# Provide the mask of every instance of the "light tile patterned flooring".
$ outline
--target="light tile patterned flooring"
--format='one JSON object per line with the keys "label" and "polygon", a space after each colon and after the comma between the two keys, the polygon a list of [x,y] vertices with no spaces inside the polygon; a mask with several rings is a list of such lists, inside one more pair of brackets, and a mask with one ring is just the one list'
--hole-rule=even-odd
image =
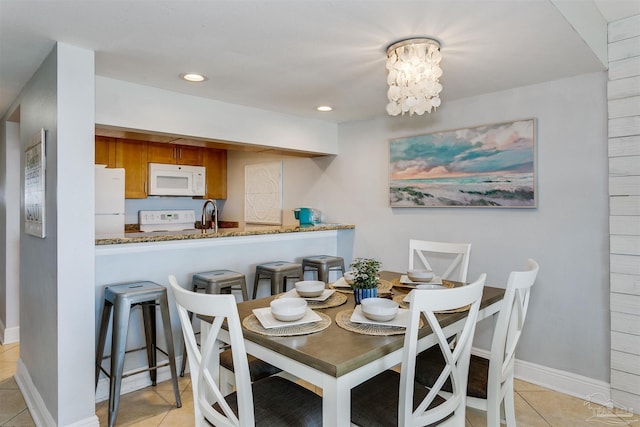
{"label": "light tile patterned flooring", "polygon": [[[605,408],[586,403],[582,400],[525,382],[516,380],[516,407],[517,423],[519,427],[551,426],[556,427],[583,426],[627,426],[640,427],[640,415],[628,417],[624,414],[619,418]],[[193,401],[190,381],[188,375],[179,382],[183,406],[176,409],[171,385],[169,381],[121,396],[117,426],[156,427],[185,427],[193,425]],[[19,354],[19,344],[0,345],[0,426],[35,426],[13,376]],[[469,409],[467,413],[467,427],[484,427],[486,423],[482,412]],[[96,405],[96,410],[101,426],[107,425],[107,402],[101,402]]]}

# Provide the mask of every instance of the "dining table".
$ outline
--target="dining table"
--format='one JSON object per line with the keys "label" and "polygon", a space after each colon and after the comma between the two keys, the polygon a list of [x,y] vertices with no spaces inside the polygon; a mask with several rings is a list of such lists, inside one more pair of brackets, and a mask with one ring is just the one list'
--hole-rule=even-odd
{"label": "dining table", "polygon": [[[351,389],[379,373],[401,363],[404,334],[382,335],[369,335],[342,328],[335,319],[345,311],[355,307],[353,295],[347,290],[339,290],[347,296],[346,301],[338,306],[314,310],[325,314],[331,321],[330,325],[319,332],[290,336],[265,335],[243,325],[243,336],[247,353],[278,367],[292,376],[303,380],[321,389],[323,426],[337,427],[350,425]],[[490,317],[499,312],[504,295],[504,289],[485,285],[477,321]],[[467,315],[466,309],[437,315],[446,335],[452,336],[461,330]],[[254,310],[269,307],[270,301],[283,295],[274,296],[241,302],[237,306],[241,322],[253,314]],[[437,341],[426,320],[418,335],[418,351],[422,351],[436,344]],[[397,283],[401,273],[386,271],[380,271],[380,279]],[[412,289],[405,287],[393,287],[391,295],[404,295]],[[206,333],[211,322],[210,318],[200,316],[202,332]],[[228,331],[222,329],[217,338],[223,343],[230,344]],[[456,286],[464,285],[456,282],[450,282]]]}

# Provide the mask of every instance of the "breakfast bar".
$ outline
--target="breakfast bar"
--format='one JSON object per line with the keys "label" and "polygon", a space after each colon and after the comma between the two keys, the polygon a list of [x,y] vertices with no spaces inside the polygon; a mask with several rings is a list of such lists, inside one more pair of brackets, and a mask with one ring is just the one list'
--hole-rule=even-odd
{"label": "breakfast bar", "polygon": [[[127,233],[124,238],[97,240],[95,248],[95,276],[96,290],[95,294],[96,324],[98,324],[105,286],[110,284],[139,281],[149,281],[168,286],[167,275],[174,274],[181,283],[191,283],[193,274],[222,268],[236,271],[245,275],[250,284],[257,264],[277,260],[299,262],[305,256],[321,254],[341,256],[347,260],[352,258],[354,226],[342,224],[322,224],[307,227],[292,226],[276,227],[258,226],[230,229],[221,229],[216,233],[209,231],[205,233],[199,230],[175,232]],[[125,393],[146,386],[147,379],[142,375],[134,375],[123,380],[122,389]],[[147,362],[143,351],[126,356],[125,372],[144,366]],[[179,320],[170,296],[171,321],[176,348],[181,348],[181,334]],[[95,400],[104,400],[108,395],[107,381],[103,377],[99,382]],[[129,345],[140,347],[144,342],[144,337],[136,330],[130,330]],[[158,372],[158,381],[170,378],[167,368]],[[258,297],[268,296],[268,286],[260,286]],[[164,348],[162,331],[158,330],[158,346]],[[178,354],[178,366],[182,356]]]}
{"label": "breakfast bar", "polygon": [[341,230],[352,230],[356,226],[347,224],[331,224],[322,223],[314,225],[302,226],[297,225],[281,226],[249,225],[239,228],[221,228],[214,232],[212,229],[202,230],[197,229],[180,231],[133,232],[125,233],[124,237],[96,239],[96,246],[142,243],[165,242],[226,238],[235,237],[275,235],[293,233],[305,233],[322,231]]}

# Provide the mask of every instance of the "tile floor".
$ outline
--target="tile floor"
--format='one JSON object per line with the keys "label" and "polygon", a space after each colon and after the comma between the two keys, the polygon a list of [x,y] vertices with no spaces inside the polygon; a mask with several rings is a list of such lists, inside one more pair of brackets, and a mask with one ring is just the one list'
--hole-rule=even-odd
{"label": "tile floor", "polygon": [[[583,426],[627,426],[640,427],[640,415],[628,417],[624,413],[619,417],[606,409],[595,405],[586,403],[582,400],[522,381],[516,380],[516,413],[519,427],[551,426],[556,427]],[[117,426],[158,427],[184,427],[193,425],[193,401],[190,381],[187,375],[179,381],[183,405],[180,409],[176,408],[170,381],[121,396]],[[19,344],[0,345],[0,426],[35,426],[13,376],[19,354]],[[469,409],[467,413],[467,427],[482,427],[486,425],[482,412]],[[101,426],[107,425],[107,402],[101,402],[96,405],[96,410]]]}

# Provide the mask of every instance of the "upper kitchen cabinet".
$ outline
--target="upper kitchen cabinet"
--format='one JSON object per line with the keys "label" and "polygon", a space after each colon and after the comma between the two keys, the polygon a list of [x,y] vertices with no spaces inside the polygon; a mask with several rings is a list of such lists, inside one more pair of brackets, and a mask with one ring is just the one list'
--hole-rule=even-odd
{"label": "upper kitchen cabinet", "polygon": [[116,168],[116,139],[108,137],[96,136],[95,139],[95,164],[103,164],[110,168]]}
{"label": "upper kitchen cabinet", "polygon": [[217,199],[227,199],[227,154],[226,150],[208,148],[204,150],[204,165],[206,168],[206,198]]}
{"label": "upper kitchen cabinet", "polygon": [[148,142],[148,162],[153,163],[177,164],[199,166],[204,166],[204,149],[200,147],[174,144]]}
{"label": "upper kitchen cabinet", "polygon": [[147,155],[147,142],[123,139],[117,139],[115,152],[116,162],[116,167],[125,168],[125,198],[147,198],[146,188],[148,164]]}

